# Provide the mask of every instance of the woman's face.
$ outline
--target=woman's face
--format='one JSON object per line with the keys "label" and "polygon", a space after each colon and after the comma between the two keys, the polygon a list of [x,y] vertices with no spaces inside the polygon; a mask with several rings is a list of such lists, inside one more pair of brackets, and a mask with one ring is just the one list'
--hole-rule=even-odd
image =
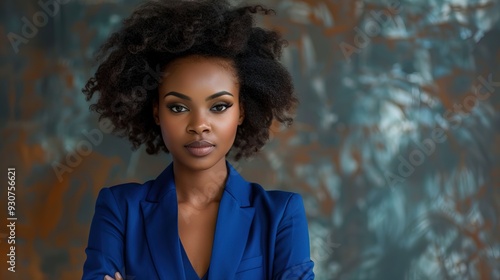
{"label": "woman's face", "polygon": [[159,101],[154,108],[155,121],[160,125],[164,143],[172,155],[174,162],[194,170],[206,170],[223,161],[225,166],[225,157],[234,142],[238,125],[243,122],[243,113],[239,104],[239,86],[234,69],[229,61],[221,58],[209,58],[197,56],[188,56],[174,61],[165,67],[163,78],[159,86]]}

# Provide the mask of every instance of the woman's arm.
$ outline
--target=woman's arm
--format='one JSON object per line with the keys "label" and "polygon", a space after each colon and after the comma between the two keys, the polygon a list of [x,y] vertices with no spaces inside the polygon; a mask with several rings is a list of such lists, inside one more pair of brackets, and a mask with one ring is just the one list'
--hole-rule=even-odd
{"label": "woman's arm", "polygon": [[125,225],[123,217],[112,191],[108,188],[103,188],[99,193],[96,203],[95,211],[91,225],[87,249],[85,250],[87,257],[83,270],[83,275],[82,279],[104,279],[106,275],[115,275],[115,272],[119,272],[123,275],[124,262],[124,231]]}
{"label": "woman's arm", "polygon": [[299,194],[293,194],[289,199],[282,219],[279,224],[277,233],[273,273],[273,279],[314,279],[313,267],[314,265],[310,258],[310,249],[308,227],[305,211],[302,198]]}

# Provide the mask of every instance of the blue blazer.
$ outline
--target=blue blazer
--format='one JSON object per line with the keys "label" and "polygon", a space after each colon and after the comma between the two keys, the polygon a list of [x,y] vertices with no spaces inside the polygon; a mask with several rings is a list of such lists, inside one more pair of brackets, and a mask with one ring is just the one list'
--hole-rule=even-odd
{"label": "blue blazer", "polygon": [[[302,197],[296,193],[273,190],[266,191],[259,184],[246,182],[231,165],[226,162],[229,171],[224,191],[220,202],[208,274],[208,280],[241,279],[314,279],[313,262],[310,258],[308,227]],[[86,251],[87,257],[84,265],[83,279],[95,279],[102,280],[106,274],[112,276],[118,270],[125,279],[161,279],[186,280],[185,271],[182,259],[177,223],[178,213],[176,193],[172,163],[155,179],[142,184],[130,183],[102,189],[98,196]]]}

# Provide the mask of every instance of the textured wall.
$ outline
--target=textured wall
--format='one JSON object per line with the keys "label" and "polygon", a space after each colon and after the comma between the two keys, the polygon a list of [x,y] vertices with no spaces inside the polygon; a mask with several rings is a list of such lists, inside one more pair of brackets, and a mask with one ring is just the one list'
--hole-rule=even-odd
{"label": "textured wall", "polygon": [[[269,189],[284,189],[302,193],[309,221],[312,251],[317,279],[500,279],[500,117],[500,0],[420,0],[394,2],[378,0],[304,1],[265,1],[278,12],[276,17],[263,19],[261,24],[281,31],[290,42],[283,61],[292,72],[301,102],[295,124],[291,129],[274,132],[272,141],[258,157],[237,164],[246,178],[259,182]],[[90,113],[80,89],[93,70],[92,53],[139,1],[109,0],[60,0],[60,5],[44,7],[35,1],[2,0],[1,5],[0,83],[1,171],[7,175],[7,167],[16,167],[16,274],[7,271],[9,229],[0,224],[0,279],[80,279],[89,228],[96,196],[101,187],[129,181],[143,181],[155,177],[169,161],[169,156],[148,156],[143,150],[131,151],[127,142],[109,134],[108,126],[97,122],[95,115]],[[7,225],[7,180],[5,175],[0,190],[0,220]]]}

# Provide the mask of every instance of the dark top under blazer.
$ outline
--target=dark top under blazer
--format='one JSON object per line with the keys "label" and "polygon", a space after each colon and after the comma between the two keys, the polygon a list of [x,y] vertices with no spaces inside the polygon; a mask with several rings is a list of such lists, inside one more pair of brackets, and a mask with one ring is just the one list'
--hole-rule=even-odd
{"label": "dark top under blazer", "polygon": [[[228,175],[224,191],[220,202],[208,274],[208,280],[241,279],[314,279],[313,262],[310,258],[310,248],[307,221],[301,196],[296,193],[274,190],[265,191],[259,184],[246,182],[227,161]],[[106,274],[113,275],[117,270],[127,279],[141,280],[162,279],[185,280],[185,276],[177,225],[178,213],[177,200],[172,163],[155,179],[142,184],[130,183],[102,189],[98,196],[86,251],[87,257],[83,270],[83,279],[95,279],[102,280]]]}

